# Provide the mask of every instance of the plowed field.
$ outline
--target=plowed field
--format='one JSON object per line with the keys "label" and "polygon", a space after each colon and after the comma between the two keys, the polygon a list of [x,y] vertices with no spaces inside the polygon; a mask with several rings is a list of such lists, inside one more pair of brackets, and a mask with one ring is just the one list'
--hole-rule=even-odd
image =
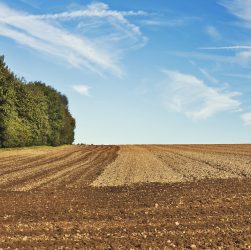
{"label": "plowed field", "polygon": [[0,249],[146,249],[251,249],[251,145],[158,145],[86,146],[68,146],[56,148],[32,148],[8,150],[0,150]]}

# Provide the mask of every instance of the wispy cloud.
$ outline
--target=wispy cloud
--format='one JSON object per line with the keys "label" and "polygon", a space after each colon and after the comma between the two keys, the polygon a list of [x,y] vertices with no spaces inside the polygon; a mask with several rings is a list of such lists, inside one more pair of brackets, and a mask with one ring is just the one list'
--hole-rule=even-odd
{"label": "wispy cloud", "polygon": [[213,75],[209,73],[209,71],[203,68],[202,68],[199,66],[193,61],[189,60],[190,63],[198,69],[201,73],[203,75],[211,82],[215,84],[218,84],[219,83],[218,79],[216,79]]}
{"label": "wispy cloud", "polygon": [[220,40],[222,37],[220,33],[216,28],[216,27],[210,25],[208,26],[207,26],[205,30],[208,36],[214,40]]}
{"label": "wispy cloud", "polygon": [[90,94],[90,87],[87,85],[83,85],[83,84],[81,85],[75,85],[71,88],[73,88],[73,90],[82,95],[89,96]]}
{"label": "wispy cloud", "polygon": [[[250,67],[251,61],[251,48],[250,50],[238,51],[236,52],[238,53],[234,53],[231,55],[225,55],[221,54],[221,55],[214,53],[213,54],[209,53],[205,53],[192,51],[193,52],[182,51],[166,52],[171,55],[187,58],[189,60],[194,59],[204,61],[211,61],[219,63],[229,64],[242,66],[246,66]],[[223,49],[224,50],[229,48],[221,47],[209,47],[207,48],[200,48],[201,51],[202,49],[209,50],[219,50]]]}
{"label": "wispy cloud", "polygon": [[251,49],[251,46],[249,45],[237,45],[233,46],[229,46],[215,47],[203,47],[199,49],[201,50],[240,50]]}
{"label": "wispy cloud", "polygon": [[220,4],[226,8],[230,13],[234,15],[241,20],[247,24],[251,26],[251,1],[249,0],[220,0],[219,3]]}
{"label": "wispy cloud", "polygon": [[233,56],[229,56],[213,54],[197,52],[179,51],[175,51],[171,52],[167,52],[168,54],[181,57],[187,58],[188,60],[193,59],[201,60],[206,61],[211,61],[223,63],[235,63],[234,58]]}
{"label": "wispy cloud", "polygon": [[[75,67],[84,67],[94,72],[101,74],[105,71],[110,72],[119,77],[123,75],[123,71],[120,65],[120,57],[122,52],[131,48],[141,47],[145,44],[146,39],[140,31],[139,27],[127,20],[126,16],[131,15],[144,15],[142,11],[136,12],[131,11],[125,12],[111,11],[108,5],[101,3],[95,3],[86,7],[80,11],[62,13],[50,15],[41,15],[37,16],[18,11],[10,8],[4,4],[0,4],[0,36],[4,36],[14,40],[18,43],[38,51],[43,52],[62,60]],[[77,25],[80,25],[82,17],[86,17],[85,23],[92,23],[94,19],[98,19],[102,22],[93,29],[96,31],[95,36],[82,35],[66,28],[63,28],[63,21],[65,21],[77,18]],[[100,34],[101,30],[100,25],[108,25],[109,29],[106,30],[106,34]],[[99,46],[101,41],[103,46]]]}
{"label": "wispy cloud", "polygon": [[217,84],[219,83],[218,79],[217,79],[208,72],[209,71],[203,68],[199,68],[199,70],[209,81],[214,83]]}
{"label": "wispy cloud", "polygon": [[251,61],[251,50],[245,50],[247,51],[242,51],[236,54],[235,58],[238,63],[242,65],[250,65]]}
{"label": "wispy cloud", "polygon": [[245,125],[251,125],[251,113],[244,113],[246,114],[241,115],[241,119],[242,119]]}
{"label": "wispy cloud", "polygon": [[[239,27],[242,28],[246,28],[251,29],[251,1],[249,0],[218,0],[219,4],[226,8],[229,12],[239,20]],[[235,57],[235,62],[236,62],[243,65],[250,65],[251,61],[251,45],[236,45],[234,46],[230,46],[211,48],[203,48],[205,49],[209,49],[230,50],[243,50],[245,51],[236,52]]]}
{"label": "wispy cloud", "polygon": [[127,16],[145,16],[149,15],[146,12],[142,11],[118,11],[110,10],[108,5],[104,3],[100,2],[96,2],[98,3],[94,3],[87,6],[86,9],[74,11],[70,11],[61,13],[51,14],[46,14],[37,16],[33,16],[40,19],[60,19],[64,20],[76,18],[81,17],[97,17],[101,18],[108,17],[113,17],[116,19],[121,21],[121,18],[125,23],[129,22],[124,18]]}
{"label": "wispy cloud", "polygon": [[200,48],[200,50],[231,50],[238,51],[234,53],[233,56],[228,56],[229,60],[229,62],[236,63],[243,66],[251,64],[251,46],[238,45],[234,46],[216,47],[208,47]]}
{"label": "wispy cloud", "polygon": [[234,98],[241,94],[237,92],[233,92],[223,89],[214,88],[207,85],[203,80],[199,79],[195,76],[187,74],[182,73],[178,71],[165,70],[164,73],[167,77],[166,81],[166,85],[167,89],[165,98],[166,100],[166,104],[169,110],[176,112],[184,113],[188,117],[194,119],[205,119],[210,117],[216,114],[221,112],[232,111],[240,111],[241,102]]}
{"label": "wispy cloud", "polygon": [[200,20],[200,18],[196,17],[186,17],[174,18],[170,18],[167,20],[163,18],[157,17],[159,18],[149,18],[141,21],[141,24],[147,26],[151,26],[168,27],[178,27],[185,26],[191,23],[191,22]]}

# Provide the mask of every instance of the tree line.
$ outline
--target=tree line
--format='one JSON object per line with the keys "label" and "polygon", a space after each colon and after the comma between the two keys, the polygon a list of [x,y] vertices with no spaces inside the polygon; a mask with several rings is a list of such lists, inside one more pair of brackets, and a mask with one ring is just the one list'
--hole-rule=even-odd
{"label": "tree line", "polygon": [[75,120],[70,113],[68,107],[68,101],[67,97],[49,86],[41,82],[31,82],[27,83],[13,74],[5,63],[3,55],[0,58],[0,148],[11,147],[19,147],[41,145],[58,146],[64,144],[73,144],[74,138]]}

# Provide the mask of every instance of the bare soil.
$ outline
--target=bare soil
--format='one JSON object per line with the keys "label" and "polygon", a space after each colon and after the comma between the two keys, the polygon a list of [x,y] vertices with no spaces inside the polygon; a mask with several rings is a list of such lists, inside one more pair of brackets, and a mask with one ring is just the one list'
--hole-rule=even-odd
{"label": "bare soil", "polygon": [[129,185],[138,183],[157,182],[161,183],[184,182],[212,178],[222,178],[220,179],[251,177],[251,146],[247,145],[173,145],[125,145],[120,147],[118,158],[112,163],[106,167],[104,172],[91,184],[94,186],[108,186]]}
{"label": "bare soil", "polygon": [[[0,173],[0,190],[27,191],[37,189],[48,189],[73,187],[79,187],[90,184],[104,170],[105,166],[112,162],[116,159],[119,148],[118,146],[71,146],[55,148],[16,150],[6,151],[0,152]],[[14,155],[16,151],[18,155]]]}
{"label": "bare soil", "polygon": [[251,145],[146,145],[126,146],[71,146],[56,148],[47,148],[16,150],[0,150],[0,249],[251,249]]}

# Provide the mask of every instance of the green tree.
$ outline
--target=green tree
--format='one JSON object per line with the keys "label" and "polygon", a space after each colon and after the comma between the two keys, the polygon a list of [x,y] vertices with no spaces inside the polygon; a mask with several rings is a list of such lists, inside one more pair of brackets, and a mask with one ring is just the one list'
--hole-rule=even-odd
{"label": "green tree", "polygon": [[75,119],[71,115],[68,108],[68,98],[51,87],[41,82],[34,82],[28,83],[23,79],[18,79],[8,68],[4,62],[4,57],[0,57],[0,147],[12,147],[38,145],[49,145],[56,146],[64,144],[72,144],[74,140]]}

